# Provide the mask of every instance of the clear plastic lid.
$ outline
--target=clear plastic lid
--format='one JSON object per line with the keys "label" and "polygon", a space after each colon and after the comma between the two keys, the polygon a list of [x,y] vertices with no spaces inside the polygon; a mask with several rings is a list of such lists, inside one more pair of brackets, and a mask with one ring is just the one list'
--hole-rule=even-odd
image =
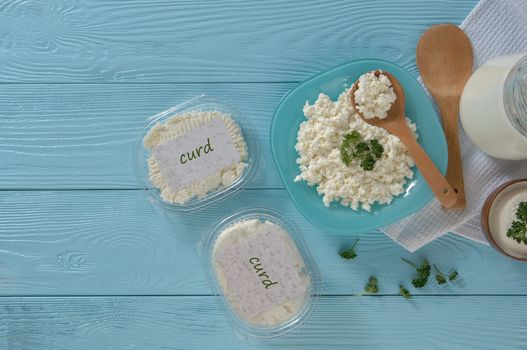
{"label": "clear plastic lid", "polygon": [[239,121],[240,113],[230,104],[201,95],[184,102],[158,114],[148,118],[148,123],[139,137],[135,149],[136,172],[140,181],[149,191],[149,196],[158,204],[168,209],[179,211],[192,211],[224,198],[242,188],[254,173],[255,142],[250,138]]}
{"label": "clear plastic lid", "polygon": [[237,212],[225,218],[215,226],[209,235],[202,243],[200,248],[204,266],[214,293],[218,295],[219,306],[225,310],[226,317],[240,334],[258,338],[269,338],[282,335],[302,325],[311,315],[317,303],[320,285],[320,275],[311,255],[295,226],[274,210],[262,208],[252,208]]}

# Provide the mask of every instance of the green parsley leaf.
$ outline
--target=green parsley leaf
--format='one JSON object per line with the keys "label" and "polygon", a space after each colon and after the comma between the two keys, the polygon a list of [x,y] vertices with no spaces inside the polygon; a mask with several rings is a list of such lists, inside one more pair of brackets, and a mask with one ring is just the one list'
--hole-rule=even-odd
{"label": "green parsley leaf", "polygon": [[522,221],[525,223],[527,223],[527,202],[520,202],[520,203],[516,212],[516,216],[518,220]]}
{"label": "green parsley leaf", "polygon": [[518,243],[527,244],[527,202],[520,202],[516,211],[515,215],[517,220],[513,221],[511,225],[508,229],[506,234],[509,238],[513,239]]}
{"label": "green parsley leaf", "polygon": [[373,154],[376,159],[380,159],[381,158],[384,151],[384,149],[382,145],[375,139],[374,139],[370,141],[370,147]]}
{"label": "green parsley leaf", "polygon": [[378,281],[376,277],[372,276],[371,275],[365,287],[365,291],[373,294],[378,293],[379,290],[378,285]]}
{"label": "green parsley leaf", "polygon": [[360,142],[361,138],[361,136],[359,132],[355,130],[350,133],[345,135],[345,140],[349,140],[351,142],[356,143]]}
{"label": "green parsley leaf", "polygon": [[527,223],[519,221],[513,221],[506,233],[507,237],[514,239],[517,243],[522,243],[527,244]]}
{"label": "green parsley leaf", "polygon": [[454,271],[450,273],[448,277],[449,281],[453,281],[457,279],[458,275],[458,272],[456,271]]}
{"label": "green parsley leaf", "polygon": [[361,160],[360,165],[364,171],[369,171],[373,170],[375,164],[375,160],[371,154],[368,154]]}
{"label": "green parsley leaf", "polygon": [[437,283],[440,284],[445,284],[447,281],[447,279],[444,273],[441,272],[435,264],[433,266],[437,273],[436,274],[435,278]]}
{"label": "green parsley leaf", "polygon": [[415,269],[418,275],[412,280],[412,284],[417,288],[421,288],[425,286],[428,282],[431,270],[431,267],[427,259],[424,259],[421,265],[417,266],[413,263],[405,258],[401,258],[402,260],[411,266]]}
{"label": "green parsley leaf", "polygon": [[401,285],[399,285],[399,294],[405,298],[406,299],[410,299],[411,297],[411,295],[409,291]]}
{"label": "green parsley leaf", "polygon": [[355,145],[354,154],[355,156],[359,157],[369,154],[370,150],[370,149],[369,145],[365,142],[360,142]]}
{"label": "green parsley leaf", "polygon": [[349,260],[352,260],[356,258],[357,256],[357,255],[354,249],[357,244],[359,241],[359,239],[357,239],[353,245],[353,246],[347,249],[340,251],[339,254],[342,258]]}

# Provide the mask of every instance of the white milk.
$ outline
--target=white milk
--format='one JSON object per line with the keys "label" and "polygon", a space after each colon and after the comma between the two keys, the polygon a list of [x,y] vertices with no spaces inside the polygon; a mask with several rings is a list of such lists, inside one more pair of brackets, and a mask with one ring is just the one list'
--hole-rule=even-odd
{"label": "white milk", "polygon": [[[464,130],[473,143],[484,152],[496,158],[515,160],[522,159],[527,159],[527,111],[525,107],[527,103],[527,82],[525,73],[527,69],[527,57],[525,53],[496,58],[486,63],[477,69],[466,84],[460,101],[460,117]],[[514,95],[509,89],[514,86]],[[510,73],[514,66],[514,72]]]}
{"label": "white milk", "polygon": [[511,224],[516,218],[515,213],[520,202],[527,202],[527,182],[518,182],[504,189],[494,200],[489,213],[489,225],[490,233],[494,239],[497,245],[501,247],[506,253],[519,258],[527,258],[527,245],[522,243],[518,243],[513,239],[506,236],[507,231]]}

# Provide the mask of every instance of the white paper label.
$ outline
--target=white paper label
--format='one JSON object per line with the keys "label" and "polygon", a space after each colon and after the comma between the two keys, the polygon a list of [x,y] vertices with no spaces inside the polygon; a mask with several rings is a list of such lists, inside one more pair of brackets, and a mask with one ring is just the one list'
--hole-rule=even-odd
{"label": "white paper label", "polygon": [[289,254],[279,233],[276,228],[261,225],[258,230],[248,237],[216,254],[217,261],[228,283],[229,291],[234,294],[237,306],[245,317],[252,317],[283,303],[290,299],[305,293],[306,287],[302,281],[298,272],[298,268],[294,266],[293,261]]}
{"label": "white paper label", "polygon": [[189,185],[194,182],[209,176],[231,165],[236,164],[241,160],[240,156],[227,132],[224,122],[219,119],[214,119],[209,122],[191,130],[185,134],[179,137],[168,141],[158,146],[153,150],[153,154],[157,161],[161,172],[168,184],[170,188],[174,192]]}

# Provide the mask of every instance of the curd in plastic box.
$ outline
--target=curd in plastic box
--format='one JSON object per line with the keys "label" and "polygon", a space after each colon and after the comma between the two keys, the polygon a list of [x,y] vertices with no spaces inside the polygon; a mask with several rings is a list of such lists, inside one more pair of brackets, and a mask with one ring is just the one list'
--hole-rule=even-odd
{"label": "curd in plastic box", "polygon": [[235,213],[217,224],[203,245],[203,259],[215,292],[219,294],[229,319],[242,334],[263,338],[279,336],[301,325],[310,315],[317,301],[319,284],[319,274],[310,254],[293,225],[275,211],[268,209],[249,209]]}

